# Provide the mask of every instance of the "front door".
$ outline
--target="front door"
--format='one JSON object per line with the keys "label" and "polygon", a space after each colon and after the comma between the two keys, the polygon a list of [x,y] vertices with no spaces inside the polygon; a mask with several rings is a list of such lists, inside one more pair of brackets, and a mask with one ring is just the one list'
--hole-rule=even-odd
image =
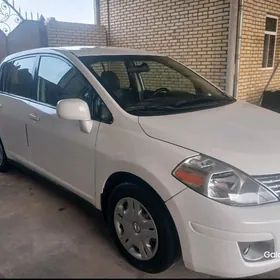
{"label": "front door", "polygon": [[56,113],[56,105],[59,100],[69,98],[80,98],[88,102],[90,107],[92,103],[92,98],[96,93],[92,87],[79,71],[67,61],[61,58],[52,56],[41,56],[38,71],[38,81],[37,100],[30,103],[29,121],[27,125],[28,138],[30,149],[30,158],[34,168],[41,173],[85,198],[92,201],[94,199],[95,143],[100,122],[95,121],[90,133],[86,133],[82,132],[78,121],[61,120]]}

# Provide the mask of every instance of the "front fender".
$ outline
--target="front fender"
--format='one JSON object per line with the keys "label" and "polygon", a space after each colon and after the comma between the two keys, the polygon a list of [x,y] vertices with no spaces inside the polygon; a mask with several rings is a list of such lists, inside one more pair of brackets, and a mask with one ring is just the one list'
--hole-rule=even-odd
{"label": "front fender", "polygon": [[107,180],[113,174],[117,172],[126,172],[135,175],[143,180],[153,188],[159,195],[164,202],[187,187],[181,183],[172,176],[172,172],[175,167],[186,158],[195,155],[195,153],[186,149],[155,139],[148,136],[140,129],[136,132],[131,130],[121,130],[116,127],[101,124],[98,134],[96,146],[96,175],[95,182],[96,190],[95,195],[96,207],[101,210],[101,195]]}

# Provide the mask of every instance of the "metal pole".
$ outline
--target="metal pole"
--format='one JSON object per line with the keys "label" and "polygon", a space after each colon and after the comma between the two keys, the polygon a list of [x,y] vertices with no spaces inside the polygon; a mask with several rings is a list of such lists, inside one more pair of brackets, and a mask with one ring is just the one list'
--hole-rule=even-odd
{"label": "metal pole", "polygon": [[259,105],[261,106],[264,93],[268,88],[270,83],[272,80],[280,65],[280,60],[277,64],[277,65],[274,69],[272,74],[265,87],[262,94],[261,94],[258,104]]}
{"label": "metal pole", "polygon": [[238,17],[239,11],[239,5],[238,1],[234,0],[231,0],[230,5],[230,18],[229,22],[228,43],[228,49],[227,60],[226,81],[226,85],[225,90],[227,94],[233,96],[234,87],[235,71],[235,67],[237,47],[236,48],[237,42]]}
{"label": "metal pole", "polygon": [[108,32],[107,35],[108,33],[107,45],[110,46],[111,37],[110,30],[110,9],[109,0],[107,0],[107,15],[108,25],[107,23],[108,28]]}
{"label": "metal pole", "polygon": [[235,71],[234,80],[233,97],[237,98],[238,97],[239,89],[239,80],[240,64],[241,46],[242,34],[243,20],[244,4],[244,0],[239,0],[239,7],[238,24],[237,41],[236,60],[235,58],[236,62]]}
{"label": "metal pole", "polygon": [[279,67],[280,63],[280,60],[277,64],[277,65],[273,71],[273,72],[269,80],[264,89],[264,91],[266,91],[275,74]]}
{"label": "metal pole", "polygon": [[94,0],[93,4],[94,18],[94,24],[99,25],[100,25],[100,0]]}

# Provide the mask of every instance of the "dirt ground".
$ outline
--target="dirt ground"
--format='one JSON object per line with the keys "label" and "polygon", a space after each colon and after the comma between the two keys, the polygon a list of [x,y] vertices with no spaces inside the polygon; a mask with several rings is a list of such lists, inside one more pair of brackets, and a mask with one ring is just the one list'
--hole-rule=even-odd
{"label": "dirt ground", "polygon": [[[95,277],[108,278],[112,277],[133,278],[209,278],[209,276],[192,272],[184,267],[181,260],[165,273],[154,275],[147,274],[133,268],[119,255],[111,241],[105,224],[100,213],[83,200],[55,185],[31,173],[14,168],[10,172],[0,175],[0,278],[91,278]],[[280,278],[280,269],[262,276],[268,278]]]}

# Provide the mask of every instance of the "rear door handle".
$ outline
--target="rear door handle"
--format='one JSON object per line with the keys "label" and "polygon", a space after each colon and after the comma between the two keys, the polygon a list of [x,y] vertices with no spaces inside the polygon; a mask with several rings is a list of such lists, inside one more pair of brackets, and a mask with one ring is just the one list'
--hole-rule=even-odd
{"label": "rear door handle", "polygon": [[40,116],[36,114],[29,113],[29,118],[33,120],[34,121],[40,121]]}
{"label": "rear door handle", "polygon": [[2,108],[2,104],[0,104],[0,108]]}

